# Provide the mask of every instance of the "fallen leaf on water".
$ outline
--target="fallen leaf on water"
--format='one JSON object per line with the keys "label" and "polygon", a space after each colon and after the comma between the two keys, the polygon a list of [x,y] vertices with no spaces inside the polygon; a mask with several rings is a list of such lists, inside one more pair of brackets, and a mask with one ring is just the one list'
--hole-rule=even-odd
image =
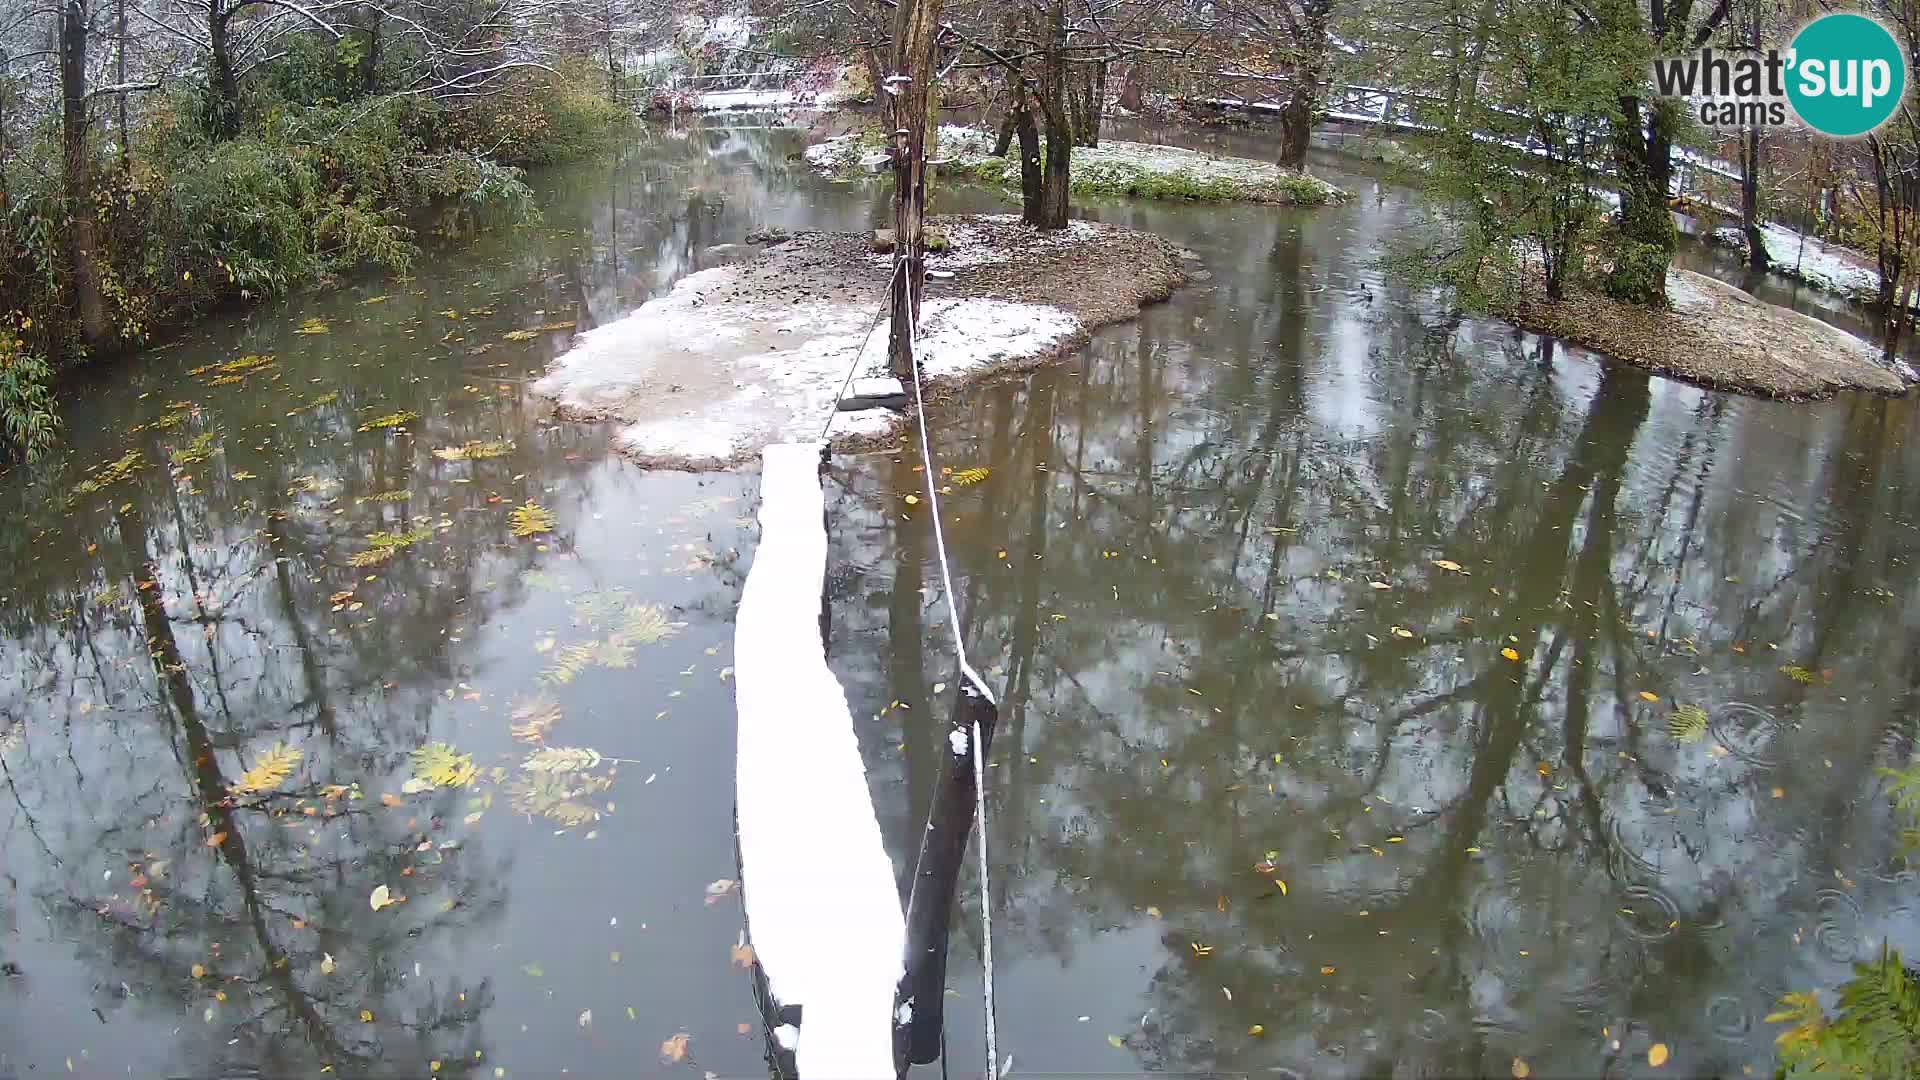
{"label": "fallen leaf on water", "polygon": [[731,893],[737,888],[737,881],[730,879],[720,879],[709,884],[706,888],[706,905],[712,906]]}
{"label": "fallen leaf on water", "polygon": [[745,969],[751,968],[755,960],[755,952],[751,944],[739,943],[730,948],[731,963]]}
{"label": "fallen leaf on water", "polygon": [[373,889],[369,898],[369,904],[372,910],[377,911],[398,902],[391,894],[388,885],[382,884]]}
{"label": "fallen leaf on water", "polygon": [[1372,581],[1368,584],[1375,590],[1387,590],[1391,589],[1391,585],[1383,581]]}
{"label": "fallen leaf on water", "polygon": [[909,494],[904,497],[903,501],[908,505],[915,505],[920,501],[916,495]]}
{"label": "fallen leaf on water", "polygon": [[362,1009],[359,1015],[362,1022],[367,1023],[372,1023],[375,1018],[372,1011]]}
{"label": "fallen leaf on water", "polygon": [[1442,559],[1432,560],[1432,565],[1444,571],[1455,572],[1459,572],[1463,569],[1461,564],[1450,560]]}
{"label": "fallen leaf on water", "polygon": [[1511,1074],[1518,1080],[1524,1080],[1531,1076],[1531,1068],[1523,1059],[1517,1057],[1512,1061]]}
{"label": "fallen leaf on water", "polygon": [[1324,976],[1330,976],[1336,973],[1336,967],[1331,965],[1327,965],[1320,968],[1320,973]]}
{"label": "fallen leaf on water", "polygon": [[330,953],[323,953],[323,958],[320,967],[322,973],[326,975],[332,975],[336,969],[336,962]]}
{"label": "fallen leaf on water", "polygon": [[752,1027],[747,1023],[739,1023],[737,1026],[737,1033],[744,1036],[750,1033]]}
{"label": "fallen leaf on water", "polygon": [[1655,1043],[1649,1049],[1647,1055],[1648,1064],[1652,1067],[1659,1067],[1665,1064],[1669,1058],[1669,1049],[1665,1043]]}
{"label": "fallen leaf on water", "polygon": [[555,521],[550,511],[534,502],[528,501],[511,512],[509,516],[510,530],[515,537],[523,538],[553,532]]}
{"label": "fallen leaf on water", "polygon": [[538,963],[530,963],[523,966],[523,971],[530,976],[537,978],[544,976],[543,968]]}
{"label": "fallen leaf on water", "polygon": [[1157,919],[1162,917],[1162,911],[1156,906],[1148,906],[1144,911],[1149,917]]}
{"label": "fallen leaf on water", "polygon": [[1285,881],[1276,877],[1273,879],[1283,897],[1288,895],[1288,887]]}
{"label": "fallen leaf on water", "polygon": [[194,963],[191,968],[192,977],[196,979],[203,978],[207,972],[205,968],[202,964]]}
{"label": "fallen leaf on water", "polygon": [[1644,701],[1651,703],[1658,702],[1660,699],[1658,695],[1649,691],[1641,691],[1638,696]]}
{"label": "fallen leaf on water", "polygon": [[210,848],[217,848],[223,843],[227,836],[227,832],[215,832],[206,840],[205,845]]}
{"label": "fallen leaf on water", "polygon": [[1510,661],[1519,661],[1521,657],[1517,650],[1510,647],[1504,647],[1501,651],[1501,656]]}
{"label": "fallen leaf on water", "polygon": [[1253,1037],[1260,1037],[1264,1035],[1265,1031],[1264,1026],[1259,1024],[1254,1024],[1249,1027],[1247,1034]]}
{"label": "fallen leaf on water", "polygon": [[1397,625],[1390,627],[1390,632],[1397,637],[1410,639],[1416,636],[1410,631]]}
{"label": "fallen leaf on water", "polygon": [[586,1028],[591,1024],[592,1018],[592,1009],[582,1010],[578,1017],[577,1024],[582,1028]]}
{"label": "fallen leaf on water", "polygon": [[684,1032],[680,1032],[661,1043],[661,1055],[663,1059],[673,1062],[680,1062],[686,1059],[689,1047],[690,1035]]}
{"label": "fallen leaf on water", "polygon": [[1107,1037],[1108,1042],[1117,1049],[1125,1047],[1125,1041],[1123,1037],[1118,1035],[1110,1034]]}

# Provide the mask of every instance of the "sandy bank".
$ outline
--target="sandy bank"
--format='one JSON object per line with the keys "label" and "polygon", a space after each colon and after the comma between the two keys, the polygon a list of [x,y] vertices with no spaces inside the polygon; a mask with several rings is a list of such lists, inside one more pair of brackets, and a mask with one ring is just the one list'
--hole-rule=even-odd
{"label": "sandy bank", "polygon": [[[868,441],[901,427],[901,416],[883,408],[833,414],[850,366],[856,376],[885,375],[886,326],[871,333],[891,271],[890,256],[874,253],[870,234],[802,233],[770,247],[757,258],[692,274],[630,315],[581,335],[533,387],[570,415],[622,421],[615,446],[644,463],[675,468],[723,468],[756,454],[768,443],[817,438],[831,414],[835,441]],[[1083,220],[1052,234],[1025,228],[1012,216],[936,218],[951,247],[928,257],[930,275],[920,323],[923,370],[937,388],[949,388],[991,373],[1035,367],[1081,347],[1097,327],[1132,318],[1144,304],[1164,299],[1186,278],[1177,248],[1147,233]]]}
{"label": "sandy bank", "polygon": [[[1074,147],[1069,189],[1076,196],[1115,196],[1219,202],[1249,202],[1282,205],[1320,205],[1345,200],[1346,191],[1315,177],[1283,169],[1270,162],[1214,155],[1168,146],[1104,139],[1098,147]],[[939,168],[944,175],[1018,191],[1022,182],[1018,154],[993,157],[994,132],[946,124],[940,128],[937,152],[944,162]],[[842,136],[809,146],[803,155],[816,169],[846,180],[878,175],[886,160],[883,134],[876,130]]]}
{"label": "sandy bank", "polygon": [[1851,334],[1806,315],[1763,302],[1734,287],[1688,270],[1670,269],[1666,287],[1672,310],[1662,312],[1620,303],[1590,292],[1575,292],[1560,302],[1548,302],[1533,279],[1531,290],[1496,313],[1524,327],[1579,343],[1616,359],[1711,388],[1789,400],[1821,398],[1846,389],[1898,394],[1908,386],[1901,376],[1881,363],[1877,348]]}

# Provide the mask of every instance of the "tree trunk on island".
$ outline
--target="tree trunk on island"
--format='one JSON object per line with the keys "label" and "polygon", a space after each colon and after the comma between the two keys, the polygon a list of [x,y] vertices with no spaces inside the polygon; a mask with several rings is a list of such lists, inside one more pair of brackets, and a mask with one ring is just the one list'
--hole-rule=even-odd
{"label": "tree trunk on island", "polygon": [[1769,258],[1762,229],[1759,188],[1762,165],[1762,137],[1759,127],[1748,127],[1743,141],[1741,162],[1742,170],[1741,195],[1742,229],[1747,247],[1748,266],[1755,272],[1765,272],[1769,267]]}
{"label": "tree trunk on island", "polygon": [[109,328],[96,265],[96,216],[92,186],[92,162],[87,139],[86,75],[87,71],[88,15],[85,0],[62,0],[59,34],[62,102],[63,195],[68,219],[66,244],[77,315],[83,341],[90,350],[105,343]]}
{"label": "tree trunk on island", "polygon": [[893,136],[895,234],[889,350],[889,371],[904,382],[913,379],[912,333],[925,283],[925,239],[923,230],[926,192],[926,141],[941,0],[903,0],[896,9],[892,62],[897,93],[889,93],[885,84],[878,88],[888,102]]}
{"label": "tree trunk on island", "polygon": [[1022,224],[1038,227],[1041,221],[1042,182],[1042,154],[1039,134],[1032,110],[1023,93],[1017,101],[1013,118],[1019,146],[1021,168]]}
{"label": "tree trunk on island", "polygon": [[1671,111],[1661,102],[1652,107],[1652,133],[1644,127],[1639,97],[1625,94],[1619,100],[1620,114],[1615,123],[1613,150],[1620,201],[1620,219],[1613,246],[1612,263],[1605,284],[1606,294],[1620,301],[1654,307],[1666,307],[1665,275],[1677,242],[1666,195],[1671,173]]}
{"label": "tree trunk on island", "polygon": [[1047,17],[1047,45],[1042,76],[1036,98],[1046,134],[1046,147],[1037,217],[1029,223],[1043,230],[1064,229],[1068,223],[1070,208],[1070,177],[1073,131],[1065,100],[1068,62],[1063,52],[1065,44],[1065,0],[1050,0]]}
{"label": "tree trunk on island", "polygon": [[1333,0],[1304,0],[1295,38],[1296,50],[1300,58],[1294,66],[1291,93],[1280,114],[1280,146],[1276,161],[1282,168],[1303,172],[1312,133],[1320,106],[1321,89],[1326,79],[1330,41],[1329,24]]}

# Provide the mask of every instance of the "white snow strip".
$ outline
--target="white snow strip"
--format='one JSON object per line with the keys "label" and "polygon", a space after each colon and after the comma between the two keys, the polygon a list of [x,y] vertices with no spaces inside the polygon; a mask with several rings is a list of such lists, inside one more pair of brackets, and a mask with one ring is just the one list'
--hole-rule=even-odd
{"label": "white snow strip", "polygon": [[[884,370],[885,327],[863,339],[874,319],[870,296],[846,301],[807,297],[796,304],[781,296],[729,299],[746,271],[741,266],[722,266],[692,274],[627,316],[582,334],[533,389],[582,414],[636,418],[615,436],[618,446],[637,456],[696,465],[722,465],[776,442],[816,438],[837,406],[839,390],[859,352],[859,371]],[[921,339],[927,376],[947,379],[1001,362],[1046,354],[1080,330],[1079,319],[1057,307],[987,299],[928,298],[922,305]],[[881,408],[837,414],[832,423],[835,434],[880,434],[895,422],[892,413]]]}
{"label": "white snow strip", "polygon": [[896,986],[903,973],[905,927],[891,863],[884,848],[844,691],[826,664],[818,622],[827,552],[817,443],[782,443],[766,447],[761,485],[761,537],[737,612],[734,678],[737,714],[736,801],[744,902],[755,951],[776,1002],[804,1008],[795,1064],[803,1077],[889,1080],[893,1077],[892,1022]]}

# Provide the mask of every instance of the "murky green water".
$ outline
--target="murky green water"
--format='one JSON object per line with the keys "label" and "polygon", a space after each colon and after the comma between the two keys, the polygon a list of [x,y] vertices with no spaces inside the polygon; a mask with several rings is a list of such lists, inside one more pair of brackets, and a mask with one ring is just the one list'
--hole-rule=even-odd
{"label": "murky green water", "polygon": [[[1658,1075],[1763,1075],[1772,1036],[1760,1019],[1781,990],[1831,985],[1883,938],[1914,947],[1911,874],[1894,858],[1876,770],[1909,754],[1920,630],[1907,616],[1920,480],[1907,403],[1862,397],[1791,407],[1706,394],[1441,309],[1382,280],[1371,258],[1417,218],[1408,197],[1348,174],[1364,197],[1331,211],[1105,205],[1094,213],[1161,231],[1201,254],[1211,275],[1059,369],[987,389],[934,420],[942,464],[992,470],[946,503],[969,653],[1006,691],[991,790],[1000,1034],[1017,1071],[1228,1070],[1330,1076],[1533,1075],[1637,1075],[1656,1041],[1673,1052]],[[753,551],[753,476],[649,473],[607,456],[605,430],[553,420],[524,390],[567,334],[624,312],[754,226],[853,228],[875,219],[871,196],[799,172],[796,133],[713,129],[544,179],[545,224],[428,259],[413,281],[373,281],[232,316],[97,379],[69,403],[72,452],[51,468],[9,474],[0,700],[0,1075],[380,1075],[752,1075],[763,1070],[757,1012],[733,950],[740,928],[731,838],[730,616]],[[838,458],[831,487],[832,660],[855,707],[885,834],[904,868],[941,758],[951,653],[914,460],[882,453]],[[949,1005],[954,1068],[979,1070],[978,893],[966,876]],[[516,537],[512,510],[531,501],[552,514],[552,532]],[[501,456],[448,461],[435,450],[508,441]],[[570,754],[523,771],[534,733]],[[417,540],[367,566],[374,533]],[[945,191],[944,210],[991,206],[985,194]],[[85,471],[137,451],[124,479]],[[458,786],[407,785],[424,764]]]}

